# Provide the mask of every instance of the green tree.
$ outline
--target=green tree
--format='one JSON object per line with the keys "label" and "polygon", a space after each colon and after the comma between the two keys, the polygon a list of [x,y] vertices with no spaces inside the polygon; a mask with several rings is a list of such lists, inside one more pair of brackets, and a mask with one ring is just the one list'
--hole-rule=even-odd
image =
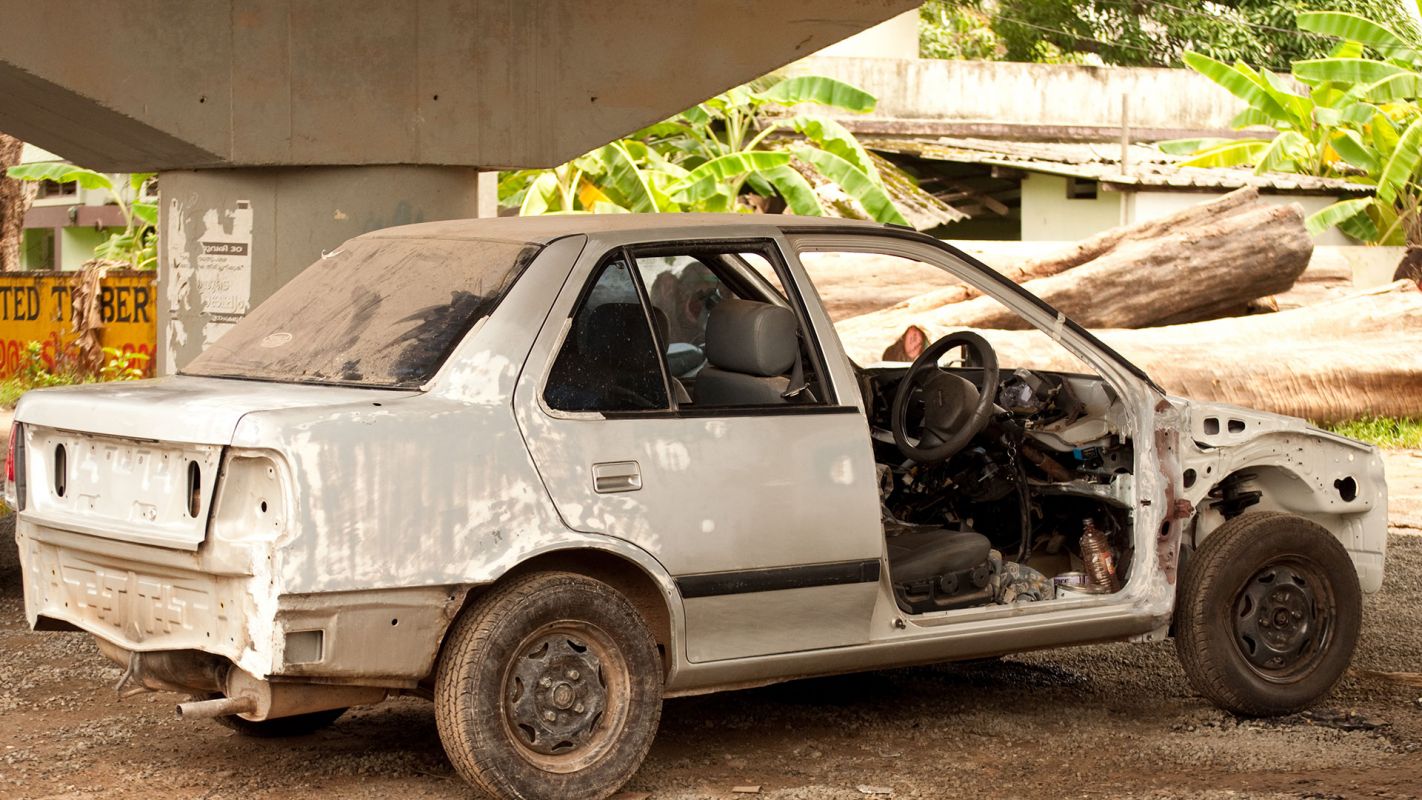
{"label": "green tree", "polygon": [[925,58],[971,60],[995,60],[1003,54],[1003,47],[992,25],[992,15],[984,6],[983,0],[926,0],[919,10],[919,56]]}
{"label": "green tree", "polygon": [[500,202],[525,214],[592,212],[758,211],[777,201],[800,216],[826,214],[826,201],[814,186],[832,185],[872,220],[906,224],[879,176],[879,166],[848,129],[829,117],[804,111],[807,106],[862,114],[875,108],[875,97],[848,84],[821,76],[801,76],[738,87],[697,105],[673,117],[553,169],[505,173],[500,182]]}
{"label": "green tree", "polygon": [[[1398,30],[1406,24],[1407,15],[1397,0],[1216,0],[1205,5],[1177,0],[996,0],[930,0],[948,9],[947,16],[922,13],[923,41],[935,41],[964,19],[986,19],[1006,61],[1069,61],[1097,60],[1106,64],[1134,66],[1181,66],[1184,52],[1193,51],[1225,62],[1242,61],[1275,70],[1287,70],[1291,61],[1323,57],[1334,43],[1327,37],[1299,30],[1294,21],[1301,12],[1332,10],[1361,14]],[[942,57],[983,58],[980,54],[956,56],[948,49]],[[924,47],[924,56],[940,57],[939,53]]]}

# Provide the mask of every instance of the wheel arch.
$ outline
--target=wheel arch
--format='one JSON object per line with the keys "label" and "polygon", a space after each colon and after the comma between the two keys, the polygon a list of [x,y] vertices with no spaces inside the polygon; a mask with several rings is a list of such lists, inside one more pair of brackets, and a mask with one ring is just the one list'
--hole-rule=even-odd
{"label": "wheel arch", "polygon": [[1258,463],[1238,467],[1214,481],[1196,506],[1193,544],[1197,547],[1227,520],[1241,514],[1259,511],[1275,511],[1293,514],[1314,521],[1329,530],[1347,546],[1351,543],[1347,531],[1347,518],[1358,514],[1347,508],[1340,495],[1329,496],[1300,472],[1286,465]]}
{"label": "wheel arch", "polygon": [[450,630],[458,619],[486,593],[508,581],[530,573],[557,571],[582,575],[606,583],[627,598],[639,612],[654,637],[663,663],[664,677],[669,679],[675,667],[681,632],[681,609],[674,582],[648,554],[622,552],[628,548],[599,542],[581,542],[529,555],[502,572],[495,580],[471,587],[456,611],[450,615],[440,637],[439,650],[441,655]]}
{"label": "wheel arch", "polygon": [[[1351,494],[1347,485],[1330,485],[1287,464],[1257,462],[1235,467],[1215,481],[1197,503],[1192,527],[1191,546],[1197,549],[1228,520],[1243,514],[1269,511],[1291,514],[1316,523],[1331,533],[1350,553],[1366,591],[1375,591],[1381,580],[1381,558],[1385,536],[1385,501],[1380,508],[1358,494],[1360,481],[1354,482]],[[1381,528],[1376,524],[1379,517],[1383,520]]]}

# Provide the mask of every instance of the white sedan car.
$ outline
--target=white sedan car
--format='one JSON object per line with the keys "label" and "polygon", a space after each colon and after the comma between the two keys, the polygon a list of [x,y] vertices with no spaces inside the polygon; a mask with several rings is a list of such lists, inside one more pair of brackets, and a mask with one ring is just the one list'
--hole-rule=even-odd
{"label": "white sedan car", "polygon": [[[819,675],[1105,641],[1173,638],[1197,691],[1239,715],[1287,714],[1325,697],[1347,669],[1359,632],[1362,595],[1381,586],[1387,493],[1375,450],[1290,418],[1170,397],[1088,333],[982,264],[929,237],[891,226],[794,217],[657,215],[453,221],[375,231],[346,242],[281,289],[177,375],[157,380],[37,391],[22,399],[7,461],[7,495],[17,513],[27,618],[38,630],[85,630],[126,670],[124,691],[184,691],[180,716],[215,719],[250,735],[302,734],[333,721],[347,708],[407,693],[433,700],[442,743],[460,775],[497,797],[607,797],[634,774],[653,740],[664,698]],[[853,364],[819,301],[802,260],[812,253],[883,254],[936,266],[1003,304],[1085,365],[1078,375],[999,363],[987,337],[967,330],[935,342],[912,364]]]}

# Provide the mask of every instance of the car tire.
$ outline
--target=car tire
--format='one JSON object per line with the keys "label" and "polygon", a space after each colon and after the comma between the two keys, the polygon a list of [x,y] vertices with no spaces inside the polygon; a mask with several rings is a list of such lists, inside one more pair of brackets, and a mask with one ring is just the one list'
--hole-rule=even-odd
{"label": "car tire", "polygon": [[1193,688],[1222,708],[1243,716],[1274,716],[1298,712],[1329,694],[1347,670],[1357,642],[1361,620],[1361,591],[1354,565],[1345,548],[1328,530],[1305,518],[1277,512],[1255,512],[1233,518],[1211,534],[1189,560],[1178,592],[1175,612],[1176,650]]}
{"label": "car tire", "polygon": [[[259,721],[251,721],[236,715],[215,717],[213,721],[220,725],[245,736],[256,738],[284,738],[308,735],[329,726],[349,709],[339,708]],[[206,694],[196,698],[202,700],[218,699],[224,696],[220,694]]]}
{"label": "car tire", "polygon": [[605,798],[618,790],[638,769],[650,748],[661,714],[663,670],[656,643],[640,613],[625,597],[605,583],[573,573],[545,572],[522,576],[497,586],[459,617],[448,634],[437,670],[435,689],[436,723],[444,750],[460,775],[481,790],[500,798]]}

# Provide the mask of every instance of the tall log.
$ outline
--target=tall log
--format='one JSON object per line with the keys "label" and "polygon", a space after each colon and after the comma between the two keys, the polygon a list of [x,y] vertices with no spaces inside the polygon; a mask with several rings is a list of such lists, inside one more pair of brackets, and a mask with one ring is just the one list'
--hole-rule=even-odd
{"label": "tall log", "polygon": [[35,190],[34,184],[10,178],[6,175],[7,168],[19,164],[23,152],[24,142],[0,132],[0,271],[15,271],[20,269],[20,253],[24,218],[31,205]]}
{"label": "tall log", "polygon": [[[1276,313],[1146,329],[1094,331],[1102,341],[1145,371],[1167,391],[1194,399],[1226,402],[1328,423],[1370,415],[1422,417],[1422,290],[1407,280],[1320,304]],[[992,344],[1003,366],[1082,372],[1082,362],[1040,331],[979,330]],[[904,348],[906,342],[931,341],[959,328],[917,324],[903,334],[883,357],[901,361],[915,348]],[[850,339],[845,345],[861,363],[879,360],[872,343]]]}

